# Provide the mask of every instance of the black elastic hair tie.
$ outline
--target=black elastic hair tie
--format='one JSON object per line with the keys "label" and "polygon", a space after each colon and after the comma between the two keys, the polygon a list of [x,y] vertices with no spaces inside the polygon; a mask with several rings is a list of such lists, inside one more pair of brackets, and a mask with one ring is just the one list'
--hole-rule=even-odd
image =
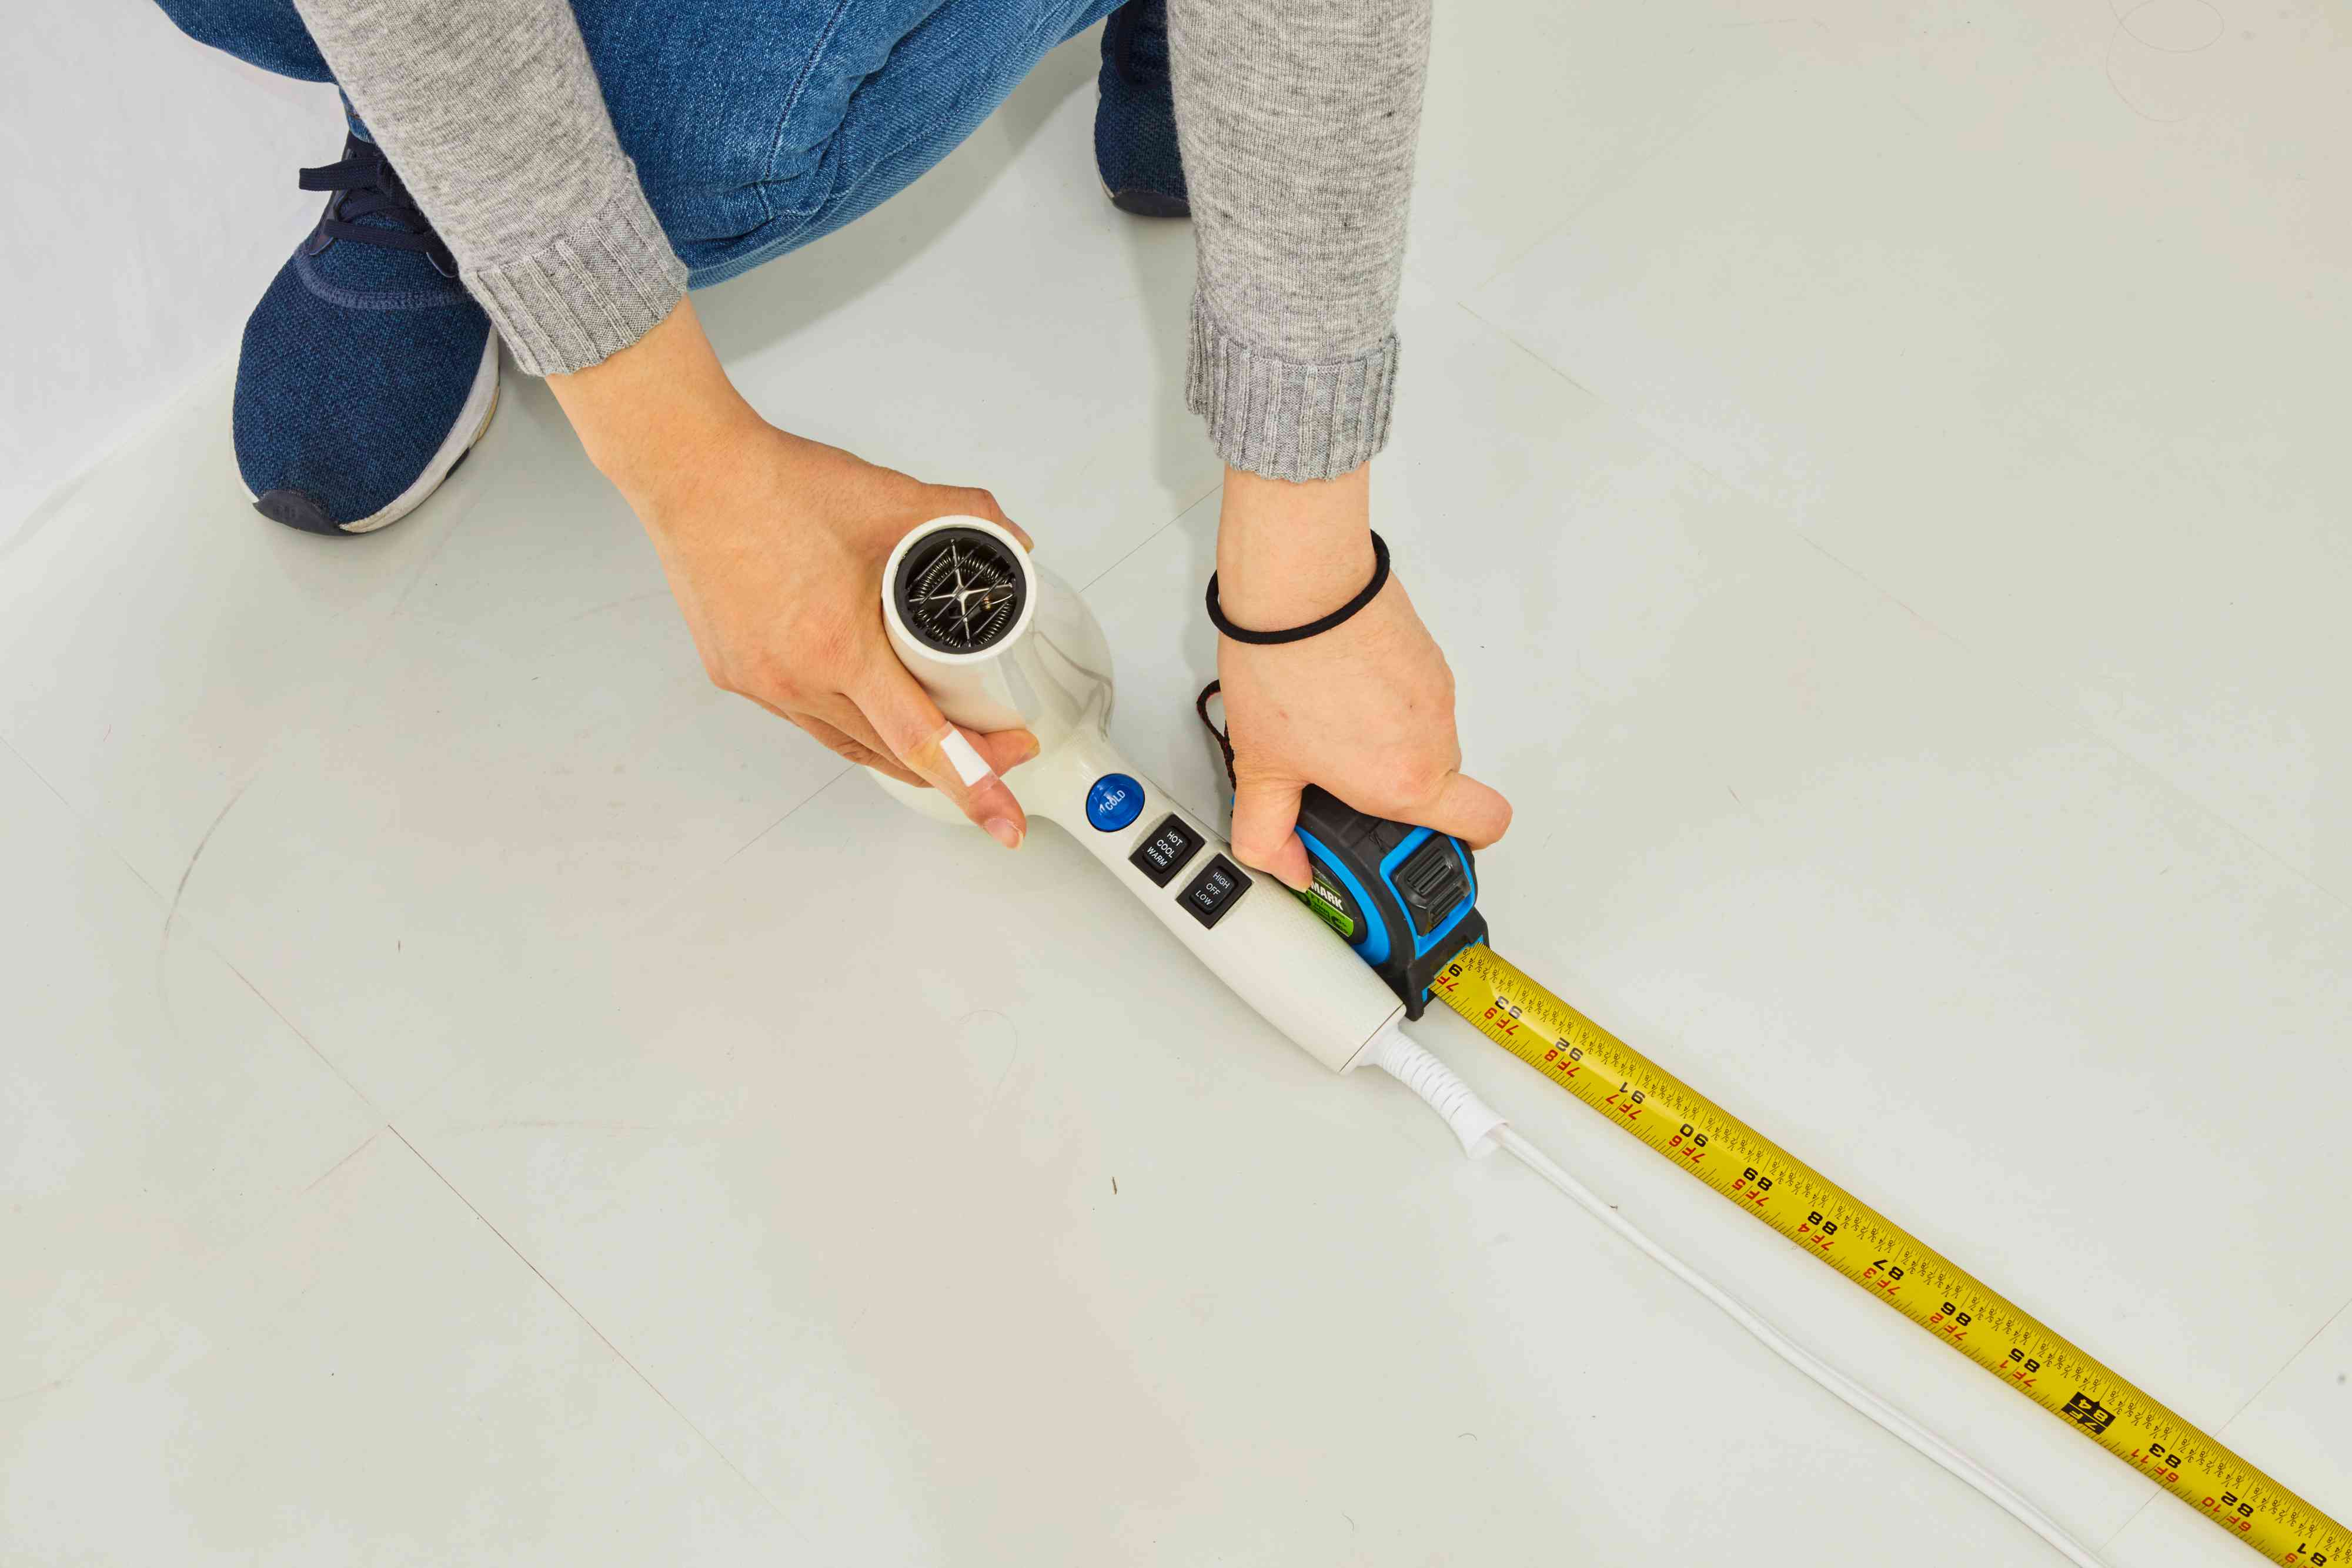
{"label": "black elastic hair tie", "polygon": [[1390,556],[1384,541],[1376,531],[1370,534],[1376,562],[1370,581],[1356,596],[1332,612],[1301,626],[1277,631],[1255,631],[1240,628],[1225,617],[1219,601],[1217,575],[1213,572],[1206,589],[1206,606],[1209,618],[1219,633],[1237,642],[1258,645],[1276,645],[1301,641],[1331,630],[1353,617],[1371,602],[1387,581],[1390,574]]}

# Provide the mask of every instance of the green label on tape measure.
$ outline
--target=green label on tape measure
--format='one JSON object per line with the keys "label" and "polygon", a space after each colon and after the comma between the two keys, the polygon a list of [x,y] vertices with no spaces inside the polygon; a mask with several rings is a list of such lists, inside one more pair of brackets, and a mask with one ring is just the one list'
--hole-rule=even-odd
{"label": "green label on tape measure", "polygon": [[1328,879],[1320,866],[1314,868],[1310,887],[1296,894],[1320,918],[1344,938],[1353,942],[1357,934],[1357,922],[1346,912],[1344,893]]}

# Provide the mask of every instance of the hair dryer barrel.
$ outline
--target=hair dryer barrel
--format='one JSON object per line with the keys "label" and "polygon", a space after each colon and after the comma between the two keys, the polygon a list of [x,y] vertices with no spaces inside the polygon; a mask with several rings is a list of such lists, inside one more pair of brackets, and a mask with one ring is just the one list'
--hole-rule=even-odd
{"label": "hair dryer barrel", "polygon": [[986,732],[1024,727],[1027,722],[1007,658],[1031,632],[1041,601],[1038,574],[1016,538],[1000,525],[976,517],[950,516],[934,520],[903,537],[884,566],[882,613],[895,653],[951,721],[971,729]]}

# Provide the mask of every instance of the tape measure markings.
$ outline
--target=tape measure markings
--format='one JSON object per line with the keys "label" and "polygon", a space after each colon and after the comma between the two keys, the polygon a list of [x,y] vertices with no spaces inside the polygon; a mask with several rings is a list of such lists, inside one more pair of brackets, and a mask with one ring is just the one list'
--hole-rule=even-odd
{"label": "tape measure markings", "polygon": [[1496,1043],[1757,1218],[2080,1432],[2273,1563],[2291,1568],[2352,1568],[2352,1532],[2130,1383],[1534,982],[1489,948],[1476,946],[1461,953],[1433,979],[1432,991]]}

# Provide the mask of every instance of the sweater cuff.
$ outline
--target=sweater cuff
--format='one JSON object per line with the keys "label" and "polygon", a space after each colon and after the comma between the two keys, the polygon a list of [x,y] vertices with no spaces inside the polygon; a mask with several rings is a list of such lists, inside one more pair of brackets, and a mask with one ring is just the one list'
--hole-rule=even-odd
{"label": "sweater cuff", "polygon": [[1334,478],[1349,474],[1386,444],[1400,347],[1393,330],[1374,349],[1350,358],[1304,362],[1286,360],[1232,335],[1195,295],[1187,377],[1187,407],[1204,417],[1215,449],[1228,465],[1269,477],[1297,482]]}
{"label": "sweater cuff", "polygon": [[642,193],[632,165],[624,160],[616,187],[605,203],[579,215],[530,255],[493,266],[461,269],[464,279],[507,343],[520,369],[534,376],[565,373],[590,367],[636,341],[668,315],[685,291],[688,270],[677,258]]}

